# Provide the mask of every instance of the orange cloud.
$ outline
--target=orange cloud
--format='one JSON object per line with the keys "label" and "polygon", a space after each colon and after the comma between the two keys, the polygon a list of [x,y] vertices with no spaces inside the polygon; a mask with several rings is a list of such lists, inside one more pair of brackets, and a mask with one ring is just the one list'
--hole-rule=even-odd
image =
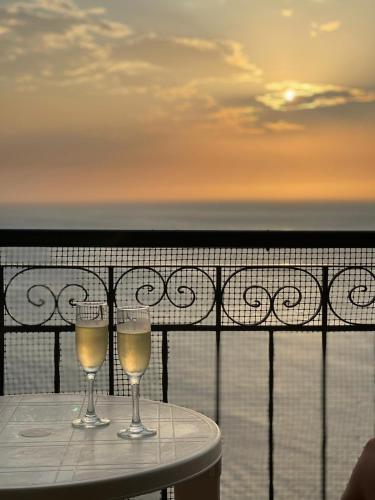
{"label": "orange cloud", "polygon": [[285,132],[300,131],[306,129],[303,125],[291,122],[284,121],[282,120],[278,120],[280,121],[273,122],[269,122],[264,124],[264,127],[269,130],[273,132]]}
{"label": "orange cloud", "polygon": [[289,9],[289,8],[287,9],[282,9],[280,13],[282,17],[288,18],[292,17],[294,13],[293,9]]}
{"label": "orange cloud", "polygon": [[[370,90],[363,89],[330,84],[323,84],[305,83],[294,81],[284,81],[282,82],[274,82],[266,85],[267,93],[256,97],[257,101],[274,110],[278,111],[305,110],[337,106],[353,102],[360,103],[371,102],[375,102],[375,92]],[[292,90],[293,91],[294,99],[287,99],[285,95]]]}
{"label": "orange cloud", "polygon": [[342,22],[339,20],[335,20],[333,21],[321,24],[319,27],[320,31],[325,32],[332,32],[336,31],[341,28]]}
{"label": "orange cloud", "polygon": [[316,37],[319,33],[331,33],[336,31],[340,29],[342,24],[343,23],[339,20],[335,20],[320,24],[313,22],[311,24],[310,34],[312,37]]}

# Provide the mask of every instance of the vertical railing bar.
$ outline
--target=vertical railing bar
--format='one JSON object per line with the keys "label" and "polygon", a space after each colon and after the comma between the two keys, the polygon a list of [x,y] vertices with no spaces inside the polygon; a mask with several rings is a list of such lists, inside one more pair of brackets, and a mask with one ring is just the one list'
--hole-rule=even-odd
{"label": "vertical railing bar", "polygon": [[54,333],[54,392],[56,393],[60,393],[60,355],[61,351],[60,344],[60,334],[59,330],[55,330]]}
{"label": "vertical railing bar", "polygon": [[[162,400],[164,403],[168,403],[168,386],[169,382],[168,377],[168,359],[169,355],[168,336],[168,330],[164,329],[162,331],[162,353],[161,351],[162,357]],[[161,492],[161,500],[168,500],[168,490],[164,488]]]}
{"label": "vertical railing bar", "polygon": [[[372,363],[373,369],[373,415],[375,415],[375,363]],[[373,331],[372,331],[373,351],[373,359],[375,359],[375,332]],[[373,417],[373,437],[375,434],[375,420]]]}
{"label": "vertical railing bar", "polygon": [[269,479],[269,500],[274,500],[274,431],[273,427],[274,419],[274,334],[273,330],[269,330],[268,357],[269,355],[269,392],[268,415],[269,420],[268,433],[269,454],[268,457]]}
{"label": "vertical railing bar", "polygon": [[4,394],[4,387],[5,353],[5,300],[4,277],[4,267],[0,265],[0,395],[3,396]]}
{"label": "vertical railing bar", "polygon": [[164,403],[168,403],[168,357],[169,353],[168,344],[168,331],[163,329],[162,334],[162,400]]}
{"label": "vertical railing bar", "polygon": [[108,266],[108,313],[109,319],[108,323],[109,341],[109,367],[108,365],[109,373],[109,394],[112,395],[114,394],[114,304],[115,300],[114,279],[114,271],[112,266]]}
{"label": "vertical railing bar", "polygon": [[324,266],[322,269],[322,343],[322,373],[321,402],[321,412],[322,410],[321,418],[322,432],[321,455],[321,499],[326,500],[326,487],[327,453],[327,413],[326,409],[327,395],[326,389],[327,367],[327,339],[328,317],[329,287],[328,282],[328,267]]}
{"label": "vertical railing bar", "polygon": [[222,270],[221,266],[216,266],[216,284],[215,293],[216,315],[216,323],[215,321],[216,329],[216,359],[215,361],[216,365],[215,386],[216,384],[215,418],[216,422],[219,426],[221,414],[221,318],[222,296]]}

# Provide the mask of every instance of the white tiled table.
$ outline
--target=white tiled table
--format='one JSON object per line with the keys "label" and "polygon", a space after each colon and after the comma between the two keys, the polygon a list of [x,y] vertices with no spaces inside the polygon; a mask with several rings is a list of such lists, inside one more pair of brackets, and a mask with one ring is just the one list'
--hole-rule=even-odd
{"label": "white tiled table", "polygon": [[[85,403],[81,395],[53,394],[0,397],[0,499],[54,499],[110,499],[134,496],[164,488],[173,484],[183,482],[176,490],[176,497],[183,499],[185,485],[193,485],[218,465],[221,455],[221,443],[220,430],[212,420],[194,411],[173,405],[141,400],[141,417],[146,425],[157,429],[157,435],[141,441],[120,440],[116,434],[118,430],[127,426],[130,420],[131,403],[128,397],[98,396],[96,404],[98,414],[110,418],[112,422],[108,427],[84,430],[71,428],[71,420],[85,411]],[[218,494],[212,490],[209,498],[218,498]],[[195,496],[195,500],[208,497]]]}

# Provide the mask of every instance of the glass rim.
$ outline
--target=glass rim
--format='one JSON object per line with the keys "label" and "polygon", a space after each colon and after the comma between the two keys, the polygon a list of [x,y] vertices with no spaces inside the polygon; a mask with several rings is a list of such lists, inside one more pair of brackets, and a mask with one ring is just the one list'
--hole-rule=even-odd
{"label": "glass rim", "polygon": [[105,301],[74,301],[74,306],[107,306],[108,308],[108,303]]}
{"label": "glass rim", "polygon": [[116,307],[116,311],[126,311],[143,310],[150,310],[150,306],[146,305],[133,305],[135,306],[130,305],[128,306],[126,306]]}

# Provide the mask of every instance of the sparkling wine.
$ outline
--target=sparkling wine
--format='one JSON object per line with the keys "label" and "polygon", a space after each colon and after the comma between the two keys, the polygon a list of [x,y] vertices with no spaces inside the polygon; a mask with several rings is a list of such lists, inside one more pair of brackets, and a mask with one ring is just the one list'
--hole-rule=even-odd
{"label": "sparkling wine", "polygon": [[108,326],[106,321],[98,321],[89,321],[76,324],[75,330],[76,332],[76,351],[79,362],[85,371],[94,373],[99,370],[105,359],[108,345]]}
{"label": "sparkling wine", "polygon": [[151,351],[151,334],[150,329],[136,330],[132,331],[122,328],[121,323],[117,329],[117,339],[118,353],[121,365],[123,369],[128,375],[141,376],[146,370],[150,361]]}
{"label": "sparkling wine", "polygon": [[140,385],[141,379],[149,364],[151,353],[151,330],[150,311],[148,306],[136,306],[134,307],[121,307],[117,308],[117,347],[118,355],[122,367],[128,376],[131,387],[132,397],[132,419],[130,425],[126,428],[119,431],[118,436],[123,439],[141,439],[150,437],[156,435],[156,430],[145,427],[141,421],[139,403]]}

